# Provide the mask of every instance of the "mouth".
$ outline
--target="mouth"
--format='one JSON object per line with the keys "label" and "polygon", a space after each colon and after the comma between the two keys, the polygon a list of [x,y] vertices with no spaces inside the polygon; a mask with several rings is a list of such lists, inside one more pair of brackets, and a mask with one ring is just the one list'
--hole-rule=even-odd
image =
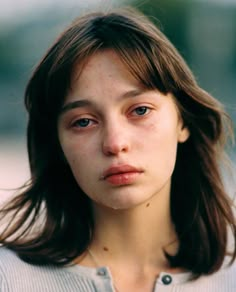
{"label": "mouth", "polygon": [[133,166],[127,165],[122,165],[118,166],[113,166],[107,169],[103,174],[101,178],[103,180],[104,180],[113,185],[125,185],[134,183],[135,181],[139,176],[139,175],[143,173],[143,170],[140,169]]}

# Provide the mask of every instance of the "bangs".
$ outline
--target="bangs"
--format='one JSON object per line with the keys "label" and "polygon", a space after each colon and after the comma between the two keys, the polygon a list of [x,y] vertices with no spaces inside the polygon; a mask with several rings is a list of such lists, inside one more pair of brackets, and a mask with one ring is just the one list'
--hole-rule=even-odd
{"label": "bangs", "polygon": [[[169,92],[176,88],[175,82],[171,75],[165,60],[163,56],[171,54],[165,48],[166,44],[161,40],[156,39],[147,31],[144,28],[140,29],[136,23],[125,17],[114,15],[104,16],[97,16],[87,24],[87,29],[82,32],[77,33],[75,44],[76,56],[76,60],[73,67],[76,68],[76,75],[78,78],[89,58],[98,52],[109,50],[114,51],[119,57],[128,70],[144,88],[151,89],[157,89],[164,94]],[[171,63],[171,55],[170,57],[167,63]],[[75,73],[73,69],[72,75]],[[77,25],[81,26],[81,23]],[[163,40],[168,42],[168,40]]]}
{"label": "bangs", "polygon": [[139,40],[135,40],[131,39],[129,44],[126,45],[121,39],[121,42],[117,42],[113,48],[113,49],[121,59],[124,64],[128,70],[145,88],[150,89],[157,89],[161,92],[165,94],[169,91],[164,81],[167,79],[165,72],[160,72],[160,65],[157,59],[155,63],[150,61],[155,58],[149,56],[153,53],[146,48],[139,45]]}

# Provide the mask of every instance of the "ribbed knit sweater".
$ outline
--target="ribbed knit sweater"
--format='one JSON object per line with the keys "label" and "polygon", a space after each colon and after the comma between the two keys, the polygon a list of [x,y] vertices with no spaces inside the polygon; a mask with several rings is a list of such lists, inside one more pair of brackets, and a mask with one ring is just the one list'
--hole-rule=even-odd
{"label": "ribbed knit sweater", "polygon": [[[37,266],[28,264],[23,261],[11,251],[1,246],[0,251],[0,292],[96,292],[114,292],[111,274],[108,268],[104,267],[97,268],[93,268],[76,265],[64,267],[46,266]],[[191,273],[170,274],[162,272],[156,280],[154,292],[236,292],[236,262],[231,267],[222,267],[220,271],[210,276],[204,276],[194,281],[190,281]],[[123,291],[126,292],[136,292],[134,291]]]}

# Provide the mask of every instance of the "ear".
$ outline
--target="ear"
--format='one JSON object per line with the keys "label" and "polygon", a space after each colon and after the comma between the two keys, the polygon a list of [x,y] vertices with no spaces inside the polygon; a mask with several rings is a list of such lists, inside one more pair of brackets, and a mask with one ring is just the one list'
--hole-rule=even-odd
{"label": "ear", "polygon": [[179,131],[178,137],[178,141],[179,143],[183,143],[186,142],[190,135],[190,131],[189,130],[186,126],[182,125],[181,129]]}

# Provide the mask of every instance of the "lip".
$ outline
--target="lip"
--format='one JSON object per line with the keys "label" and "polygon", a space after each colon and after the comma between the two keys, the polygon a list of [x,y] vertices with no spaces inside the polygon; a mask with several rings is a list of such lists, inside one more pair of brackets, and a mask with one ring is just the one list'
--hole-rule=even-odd
{"label": "lip", "polygon": [[120,165],[118,166],[113,166],[104,171],[103,176],[102,174],[102,179],[105,179],[110,176],[117,174],[121,174],[133,172],[137,172],[141,173],[142,171],[142,170],[133,166],[129,165]]}
{"label": "lip", "polygon": [[143,173],[143,170],[139,168],[129,165],[118,165],[116,166],[112,166],[105,170],[101,177],[102,180],[105,180],[114,185],[122,185],[129,184],[135,181],[139,174]]}

